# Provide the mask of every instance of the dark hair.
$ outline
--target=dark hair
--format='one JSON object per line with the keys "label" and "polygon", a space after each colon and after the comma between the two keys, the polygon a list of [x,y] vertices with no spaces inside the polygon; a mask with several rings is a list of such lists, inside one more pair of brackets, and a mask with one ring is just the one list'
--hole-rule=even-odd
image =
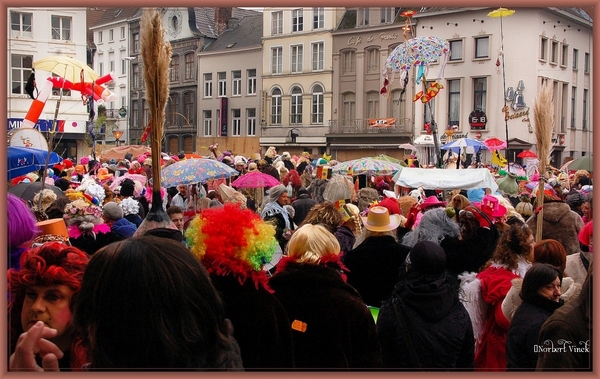
{"label": "dark hair", "polygon": [[558,277],[562,283],[562,274],[559,268],[545,263],[535,263],[527,272],[524,276],[520,296],[522,300],[527,301],[532,299],[538,296],[537,291],[541,288],[554,281]]}
{"label": "dark hair", "polygon": [[534,256],[533,261],[536,263],[546,263],[556,267],[560,269],[563,274],[566,267],[566,252],[562,244],[558,241],[554,239],[544,239],[544,240],[537,242],[534,251]]}
{"label": "dark hair", "polygon": [[533,234],[530,228],[525,225],[522,226],[514,224],[502,232],[498,240],[496,248],[491,258],[483,268],[486,268],[494,261],[507,265],[509,270],[517,268],[518,262],[518,257],[530,255],[530,245],[527,241],[528,237]]}
{"label": "dark hair", "polygon": [[181,207],[173,205],[172,205],[167,209],[167,213],[170,217],[173,214],[183,214],[183,211]]}
{"label": "dark hair", "polygon": [[241,368],[238,343],[232,338],[232,327],[225,315],[225,311],[204,267],[184,245],[172,240],[148,235],[111,244],[101,249],[94,254],[85,273],[73,321],[87,332],[85,343],[89,344],[92,356],[91,369],[117,368],[122,369],[178,369]]}

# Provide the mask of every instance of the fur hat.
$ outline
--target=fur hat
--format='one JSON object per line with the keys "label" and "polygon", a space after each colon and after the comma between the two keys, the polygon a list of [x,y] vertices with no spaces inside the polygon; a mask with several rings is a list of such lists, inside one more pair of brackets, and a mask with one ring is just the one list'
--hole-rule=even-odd
{"label": "fur hat", "polygon": [[122,196],[133,196],[134,194],[135,184],[133,180],[129,179],[125,179],[121,183],[120,182],[121,186],[119,193]]}
{"label": "fur hat", "polygon": [[109,202],[103,206],[103,213],[106,218],[106,219],[115,221],[120,219],[124,217],[124,213],[122,208],[117,203],[113,202]]}
{"label": "fur hat", "polygon": [[[43,191],[40,191],[35,194],[33,200],[32,210],[37,211],[45,212],[48,207],[57,199],[57,195],[52,190],[48,189],[44,189]],[[39,207],[40,195],[42,196],[42,200],[41,207]]]}

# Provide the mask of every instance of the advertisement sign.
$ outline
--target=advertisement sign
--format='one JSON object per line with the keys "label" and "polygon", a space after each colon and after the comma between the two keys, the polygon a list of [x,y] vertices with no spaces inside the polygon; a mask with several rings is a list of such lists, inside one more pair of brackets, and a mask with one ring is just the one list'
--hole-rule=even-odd
{"label": "advertisement sign", "polygon": [[469,120],[469,126],[470,124],[472,130],[484,130],[486,126],[487,120],[487,118],[486,113],[480,110],[475,110],[470,113],[470,114],[468,118]]}

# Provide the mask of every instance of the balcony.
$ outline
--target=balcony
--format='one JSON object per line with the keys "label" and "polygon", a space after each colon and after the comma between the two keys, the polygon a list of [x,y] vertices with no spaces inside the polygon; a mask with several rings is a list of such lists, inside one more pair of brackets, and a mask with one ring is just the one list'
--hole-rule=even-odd
{"label": "balcony", "polygon": [[342,135],[346,134],[351,135],[356,134],[379,135],[387,135],[411,133],[410,123],[410,119],[406,118],[407,119],[401,119],[396,121],[395,125],[386,127],[380,126],[369,126],[368,119],[340,120],[330,120],[329,125],[329,134]]}

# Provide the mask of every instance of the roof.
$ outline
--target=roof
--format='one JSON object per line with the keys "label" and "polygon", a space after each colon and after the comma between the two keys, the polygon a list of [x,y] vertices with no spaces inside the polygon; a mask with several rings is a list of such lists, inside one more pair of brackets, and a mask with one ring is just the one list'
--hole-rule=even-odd
{"label": "roof", "polygon": [[230,48],[239,49],[249,47],[261,46],[263,19],[262,14],[244,17],[239,21],[239,25],[235,28],[224,31],[216,40],[206,47],[203,51],[221,51]]}
{"label": "roof", "polygon": [[90,26],[95,27],[110,24],[121,21],[125,21],[132,17],[137,13],[140,8],[138,7],[117,7],[113,8],[109,8],[105,9],[102,15],[94,24]]}
{"label": "roof", "polygon": [[[218,36],[215,30],[215,7],[194,7],[193,10],[195,17],[197,30],[203,35],[212,38],[217,38]],[[240,20],[246,17],[258,15],[262,16],[262,12],[234,7],[232,10],[232,17]]]}

